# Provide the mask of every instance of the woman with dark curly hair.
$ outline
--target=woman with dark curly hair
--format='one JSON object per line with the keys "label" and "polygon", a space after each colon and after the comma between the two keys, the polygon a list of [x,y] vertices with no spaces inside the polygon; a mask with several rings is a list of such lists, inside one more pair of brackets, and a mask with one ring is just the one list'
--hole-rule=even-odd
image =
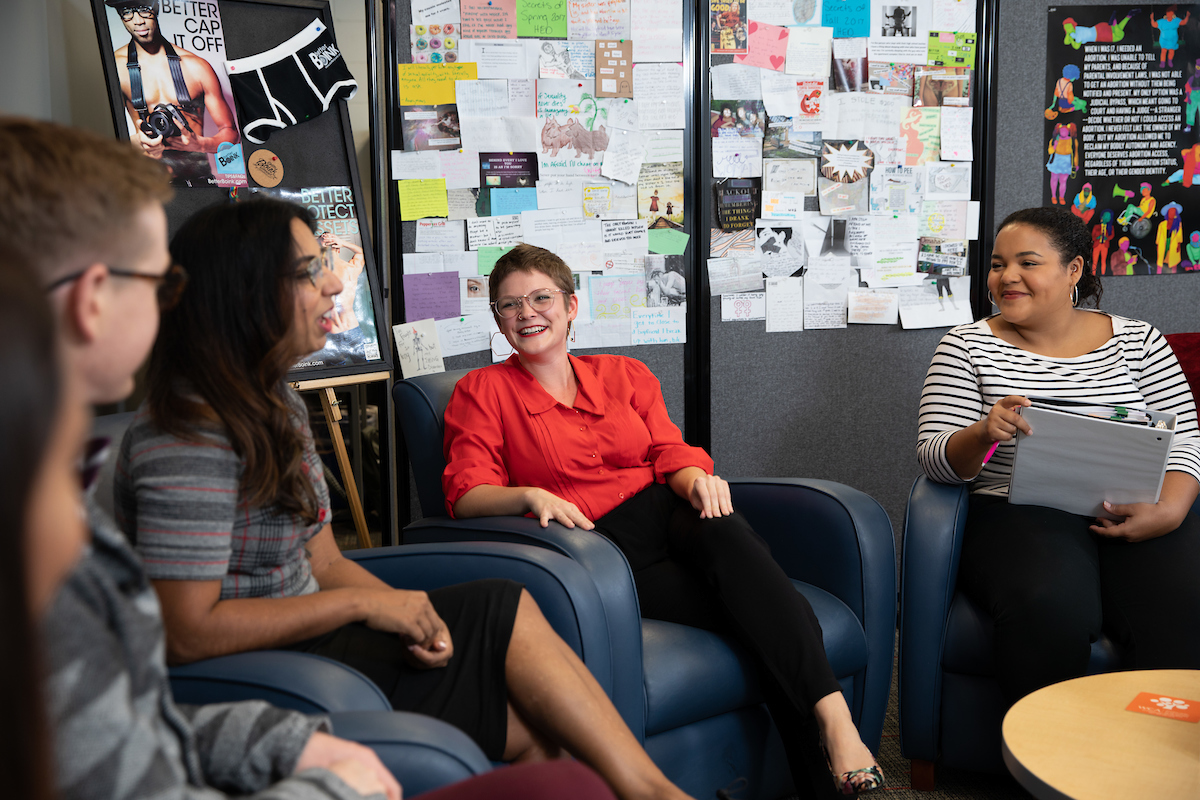
{"label": "woman with dark curly hair", "polygon": [[[1086,267],[1093,247],[1085,224],[1064,207],[1015,211],[999,226],[986,283],[1000,314],[952,329],[940,342],[926,377],[920,408],[917,454],[926,474],[936,482],[973,484],[959,570],[959,589],[995,618],[996,674],[1008,704],[1047,684],[1084,675],[1092,642],[1104,631],[1130,650],[1133,668],[1200,668],[1200,584],[1194,578],[1200,563],[1200,520],[1189,511],[1200,490],[1200,442],[1194,397],[1164,336],[1147,323],[1081,307],[1090,300],[1098,307],[1102,289],[1099,276]],[[1010,505],[1007,498],[1017,430],[1036,435],[1017,410],[1030,404],[1027,394],[1176,413],[1176,430],[1158,503],[1104,504],[1121,521],[1088,518],[1041,506]]]}

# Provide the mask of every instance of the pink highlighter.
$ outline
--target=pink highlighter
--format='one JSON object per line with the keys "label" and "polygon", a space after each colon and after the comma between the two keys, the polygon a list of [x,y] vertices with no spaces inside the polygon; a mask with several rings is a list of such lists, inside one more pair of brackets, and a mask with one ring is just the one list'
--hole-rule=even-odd
{"label": "pink highlighter", "polygon": [[987,463],[996,451],[1000,443],[999,441],[995,441],[989,449],[982,462],[981,467]]}

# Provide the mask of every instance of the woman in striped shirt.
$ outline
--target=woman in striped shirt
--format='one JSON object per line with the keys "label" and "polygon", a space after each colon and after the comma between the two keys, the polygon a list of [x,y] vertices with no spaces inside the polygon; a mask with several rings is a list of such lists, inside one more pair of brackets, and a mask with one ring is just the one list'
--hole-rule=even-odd
{"label": "woman in striped shirt", "polygon": [[[1200,490],[1200,445],[1195,404],[1180,367],[1163,336],[1147,323],[1079,307],[1090,300],[1098,306],[1103,287],[1087,266],[1091,243],[1085,226],[1066,209],[1050,207],[1017,211],[1002,222],[994,247],[987,287],[1001,313],[951,330],[941,340],[927,374],[920,407],[917,453],[924,472],[939,483],[973,483],[957,587],[995,619],[996,674],[1009,704],[1040,687],[1086,673],[1091,643],[1103,629],[1129,650],[1135,668],[1200,668],[1200,520],[1189,511]],[[1104,504],[1107,510],[1124,520],[1092,519],[1045,507],[1007,504],[1016,430],[1032,433],[1019,411],[1030,395],[1150,408],[1177,414],[1177,427],[1158,504]]]}

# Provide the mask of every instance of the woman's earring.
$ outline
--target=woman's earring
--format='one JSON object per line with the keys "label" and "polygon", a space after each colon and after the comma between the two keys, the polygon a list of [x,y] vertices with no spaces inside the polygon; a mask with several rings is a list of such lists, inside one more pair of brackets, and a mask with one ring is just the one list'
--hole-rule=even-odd
{"label": "woman's earring", "polygon": [[499,335],[503,336],[502,332],[496,330],[489,338],[489,347],[493,354],[500,355],[495,351],[494,344],[494,340],[495,336]]}
{"label": "woman's earring", "polygon": [[989,288],[987,295],[989,300],[993,306],[998,306]]}
{"label": "woman's earring", "polygon": [[1078,288],[1077,284],[1072,287],[1072,307],[1078,307],[1079,295]]}
{"label": "woman's earring", "polygon": [[575,341],[575,332],[573,328],[573,320],[568,320],[568,337],[573,344]]}

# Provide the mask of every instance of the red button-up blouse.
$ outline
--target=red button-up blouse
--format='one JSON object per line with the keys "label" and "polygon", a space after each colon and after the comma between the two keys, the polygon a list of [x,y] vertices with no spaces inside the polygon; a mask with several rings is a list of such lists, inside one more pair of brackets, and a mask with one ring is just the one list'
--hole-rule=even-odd
{"label": "red button-up blouse", "polygon": [[442,482],[448,510],[452,516],[454,503],[476,485],[540,487],[575,504],[590,520],[596,520],[654,482],[664,483],[668,475],[684,467],[696,466],[711,474],[714,463],[703,449],[685,445],[679,430],[667,414],[659,382],[645,365],[631,358],[609,355],[569,357],[579,388],[573,409],[555,401],[513,355],[504,363],[472,371],[460,380],[445,412],[444,451],[447,463]]}

